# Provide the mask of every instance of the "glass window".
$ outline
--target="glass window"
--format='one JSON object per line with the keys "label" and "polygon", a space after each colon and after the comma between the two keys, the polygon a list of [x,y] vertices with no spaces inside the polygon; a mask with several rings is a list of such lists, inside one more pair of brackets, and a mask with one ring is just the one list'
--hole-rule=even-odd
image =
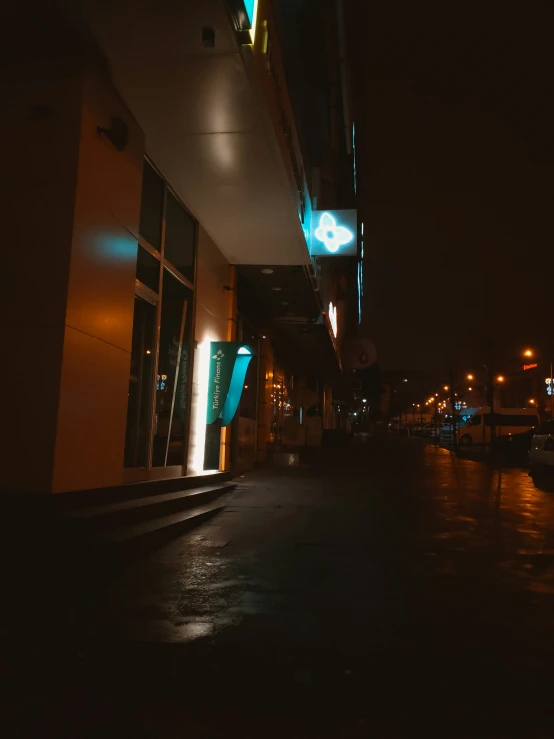
{"label": "glass window", "polygon": [[194,277],[194,265],[196,230],[196,223],[174,196],[168,191],[167,195],[166,218],[164,257],[182,274],[193,283]]}
{"label": "glass window", "polygon": [[124,462],[125,468],[146,467],[148,452],[149,426],[151,411],[154,331],[156,312],[155,306],[136,296],[135,300],[129,385]]}
{"label": "glass window", "polygon": [[138,249],[136,272],[136,279],[138,280],[158,294],[159,288],[159,281],[160,263],[158,259],[151,254],[139,244]]}
{"label": "glass window", "polygon": [[[522,414],[515,414],[511,415],[507,414],[498,413],[494,415],[494,421],[496,426],[503,427],[517,427],[528,428],[538,424],[538,417]],[[492,420],[491,414],[485,414],[485,422],[487,426],[491,426]]]}
{"label": "glass window", "polygon": [[163,278],[161,322],[156,393],[156,412],[153,451],[153,466],[177,465],[184,464],[186,437],[186,421],[188,405],[188,382],[190,367],[190,344],[192,317],[192,292],[164,268]]}
{"label": "glass window", "polygon": [[481,415],[475,415],[471,417],[470,422],[471,425],[476,426],[480,425],[481,421]]}
{"label": "glass window", "polygon": [[151,245],[159,251],[161,250],[161,238],[163,213],[164,181],[146,160],[144,164],[142,186],[139,232]]}

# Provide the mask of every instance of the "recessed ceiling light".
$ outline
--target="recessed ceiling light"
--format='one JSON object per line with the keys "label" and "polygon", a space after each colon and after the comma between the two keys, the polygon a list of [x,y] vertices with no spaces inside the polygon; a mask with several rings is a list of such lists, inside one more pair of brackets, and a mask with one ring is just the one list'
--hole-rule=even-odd
{"label": "recessed ceiling light", "polygon": [[280,287],[275,286],[271,288],[273,289],[271,290],[276,291],[282,291],[282,288]]}
{"label": "recessed ceiling light", "polygon": [[290,303],[287,301],[281,301],[281,304],[285,306],[289,305]]}
{"label": "recessed ceiling light", "polygon": [[269,268],[266,268],[261,270],[262,274],[267,274],[265,275],[273,274],[274,272],[274,270]]}

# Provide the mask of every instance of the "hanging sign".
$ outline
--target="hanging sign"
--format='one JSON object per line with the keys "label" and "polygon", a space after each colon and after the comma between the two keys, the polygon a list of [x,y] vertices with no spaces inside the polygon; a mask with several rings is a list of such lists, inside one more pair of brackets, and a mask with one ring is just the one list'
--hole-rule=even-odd
{"label": "hanging sign", "polygon": [[357,241],[357,212],[354,208],[350,210],[318,211],[312,211],[311,228],[310,250],[311,256],[357,256],[358,252]]}
{"label": "hanging sign", "polygon": [[242,392],[248,366],[253,356],[253,351],[246,345],[239,342],[211,342],[210,349],[210,360],[208,386],[207,424],[211,424],[220,419],[223,426],[229,425],[236,413]]}

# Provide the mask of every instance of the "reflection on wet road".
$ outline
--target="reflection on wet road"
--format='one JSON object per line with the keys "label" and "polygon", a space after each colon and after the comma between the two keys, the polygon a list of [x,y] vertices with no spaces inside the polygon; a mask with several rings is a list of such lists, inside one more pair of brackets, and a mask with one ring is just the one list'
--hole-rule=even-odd
{"label": "reflection on wet road", "polygon": [[341,655],[357,655],[386,650],[421,649],[454,651],[498,648],[505,638],[518,648],[538,647],[554,627],[551,597],[554,592],[554,496],[536,489],[524,469],[495,470],[479,462],[458,459],[446,450],[403,440],[379,440],[320,458],[319,463],[281,471],[256,472],[239,481],[239,488],[228,498],[226,511],[206,526],[175,541],[135,565],[116,589],[108,618],[110,629],[125,639],[177,642],[203,641],[212,646],[240,645],[243,650],[330,649]]}
{"label": "reflection on wet road", "polygon": [[[535,489],[524,469],[496,470],[410,439],[378,439],[346,449],[328,450],[297,468],[262,470],[246,475],[228,498],[224,512],[204,526],[134,563],[114,584],[108,599],[90,610],[94,632],[82,640],[81,656],[45,661],[43,673],[23,668],[24,685],[33,674],[44,705],[32,715],[47,736],[218,737],[341,737],[544,737],[552,735],[551,667],[554,655],[554,496]],[[65,733],[57,727],[61,716],[70,728]],[[54,681],[52,664],[58,665],[60,677]]]}

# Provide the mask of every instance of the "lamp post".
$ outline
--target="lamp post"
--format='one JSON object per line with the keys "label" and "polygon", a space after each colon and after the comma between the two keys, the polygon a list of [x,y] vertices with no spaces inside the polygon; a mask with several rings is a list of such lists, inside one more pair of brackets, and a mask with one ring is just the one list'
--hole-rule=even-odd
{"label": "lamp post", "polygon": [[[553,367],[552,354],[550,351],[550,358],[548,363],[549,367],[549,387],[550,409],[551,420],[554,420],[554,382]],[[527,348],[523,353],[523,357],[529,359],[535,357],[535,352],[531,349]],[[539,400],[539,414],[540,412],[540,398]]]}
{"label": "lamp post", "polygon": [[[499,375],[495,378],[491,368],[489,365],[484,364],[483,367],[485,371],[486,380],[484,386],[485,389],[486,403],[489,407],[490,411],[490,443],[492,444],[496,435],[495,402],[495,386],[504,383],[505,379],[504,375]],[[469,374],[465,377],[470,381],[474,380],[474,374]],[[486,444],[485,431],[483,434],[483,448]]]}

